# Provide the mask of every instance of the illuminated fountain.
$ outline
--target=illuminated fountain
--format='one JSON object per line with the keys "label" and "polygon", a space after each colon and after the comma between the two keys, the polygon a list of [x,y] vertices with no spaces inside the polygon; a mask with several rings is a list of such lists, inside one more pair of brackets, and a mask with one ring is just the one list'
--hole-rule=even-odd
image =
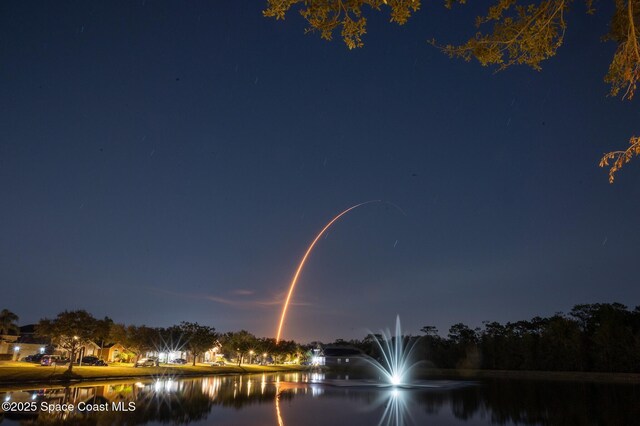
{"label": "illuminated fountain", "polygon": [[378,376],[378,380],[326,379],[317,382],[331,386],[350,387],[368,387],[402,389],[448,389],[467,385],[463,382],[448,380],[416,380],[414,369],[427,361],[423,360],[415,361],[414,352],[418,346],[419,339],[403,336],[399,316],[396,317],[395,336],[389,331],[382,331],[374,339],[380,352],[380,361],[363,354],[362,359],[366,365],[371,366]]}
{"label": "illuminated fountain", "polygon": [[377,372],[381,374],[385,384],[396,387],[405,387],[412,386],[411,371],[423,361],[413,362],[412,355],[418,341],[409,339],[405,344],[401,329],[400,317],[396,316],[395,339],[389,330],[380,332],[382,339],[374,339],[382,355],[381,363],[367,356],[365,360],[374,367]]}

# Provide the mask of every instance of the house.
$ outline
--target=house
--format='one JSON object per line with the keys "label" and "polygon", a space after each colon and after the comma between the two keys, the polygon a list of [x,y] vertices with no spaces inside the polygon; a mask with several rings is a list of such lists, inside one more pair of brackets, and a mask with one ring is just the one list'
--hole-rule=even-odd
{"label": "house", "polygon": [[14,344],[14,350],[16,353],[16,361],[30,355],[48,353],[52,353],[54,349],[50,342],[50,339],[43,337],[35,336],[31,334],[26,334],[19,337]]}
{"label": "house", "polygon": [[317,360],[319,364],[323,361],[322,365],[333,366],[341,366],[345,367],[354,366],[366,366],[371,364],[368,355],[364,354],[360,349],[350,346],[342,346],[330,345],[323,348],[322,353],[322,357]]}
{"label": "house", "polygon": [[213,347],[208,350],[202,354],[198,356],[197,362],[207,363],[220,361],[222,357],[221,351],[221,347],[220,343],[216,341]]}
{"label": "house", "polygon": [[[76,362],[82,358],[86,356],[99,356],[100,346],[92,341],[88,341],[88,342],[80,346],[76,351],[74,362]],[[59,346],[57,346],[54,351],[54,354],[60,355],[66,358],[70,358],[70,352],[67,350]]]}
{"label": "house", "polygon": [[4,334],[0,336],[0,360],[11,360],[15,358],[14,347],[15,349],[15,343],[19,336],[14,334]]}
{"label": "house", "polygon": [[0,336],[0,359],[11,360],[19,360],[27,356],[45,352],[50,345],[49,339],[40,337],[35,335],[35,324],[19,327],[19,334],[15,335],[4,335]]}
{"label": "house", "polygon": [[104,345],[101,351],[99,349],[100,358],[106,362],[118,362],[122,360],[122,358],[126,358],[126,356],[121,354],[127,354],[129,353],[123,345],[119,343],[109,343]]}
{"label": "house", "polygon": [[[0,335],[0,360],[20,360],[28,356],[40,353],[44,353],[60,355],[64,357],[69,357],[70,353],[66,349],[51,344],[51,339],[39,336],[35,333],[36,324],[31,324],[20,327],[20,335]],[[107,345],[101,350],[100,346],[92,341],[90,341],[80,347],[76,354],[76,360],[89,355],[97,356],[108,362],[115,362],[118,358],[118,354],[127,352],[124,346],[118,343],[111,343]]]}
{"label": "house", "polygon": [[[36,333],[36,324],[30,324],[25,326],[20,327],[20,335],[15,344],[19,346],[18,351],[20,355],[17,359],[21,359],[29,355],[40,353],[47,353],[59,355],[66,357],[70,356],[69,351],[59,346],[52,345],[50,338],[38,336]],[[95,343],[90,341],[80,347],[76,354],[76,360],[89,355],[98,355],[100,347]]]}

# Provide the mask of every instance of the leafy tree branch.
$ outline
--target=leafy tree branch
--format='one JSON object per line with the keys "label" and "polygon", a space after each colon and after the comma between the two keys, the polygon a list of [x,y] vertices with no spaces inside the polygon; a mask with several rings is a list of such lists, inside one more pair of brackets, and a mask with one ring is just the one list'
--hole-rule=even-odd
{"label": "leafy tree branch", "polygon": [[[562,46],[567,26],[565,16],[573,0],[541,0],[529,3],[524,0],[495,0],[494,4],[488,8],[486,15],[477,17],[476,21],[477,33],[466,42],[460,45],[447,44],[441,45],[433,38],[430,43],[452,58],[460,58],[470,62],[474,58],[484,66],[496,66],[498,72],[514,65],[527,65],[536,70],[541,70],[541,63],[557,54],[558,49]],[[296,7],[309,25],[305,32],[319,32],[322,39],[331,40],[335,31],[340,28],[342,38],[349,49],[364,47],[362,38],[366,32],[366,19],[363,15],[363,6],[378,12],[386,9],[390,11],[390,21],[402,25],[422,6],[420,0],[267,0],[267,7],[263,13],[265,17],[284,19],[288,11]],[[640,0],[614,0],[615,10],[609,30],[604,39],[618,44],[604,80],[610,87],[610,96],[621,96],[621,100],[631,100],[634,96],[640,76],[640,44],[638,26],[640,22]],[[607,152],[600,160],[600,167],[609,167],[609,182],[613,183],[617,172],[634,157],[640,154],[639,137],[633,136],[627,150]],[[445,0],[445,7],[449,9],[456,3],[465,4],[467,0]],[[585,0],[588,14],[594,14],[593,0]],[[490,29],[483,31],[484,26],[493,25]]]}

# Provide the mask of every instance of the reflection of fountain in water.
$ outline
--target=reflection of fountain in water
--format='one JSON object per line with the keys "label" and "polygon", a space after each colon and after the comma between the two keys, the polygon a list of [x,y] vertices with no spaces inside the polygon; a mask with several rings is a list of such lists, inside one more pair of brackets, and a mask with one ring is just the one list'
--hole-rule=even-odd
{"label": "reflection of fountain in water", "polygon": [[406,424],[405,419],[405,415],[409,413],[408,407],[404,392],[397,389],[388,390],[386,405],[384,411],[378,424],[379,426],[388,425],[402,425]]}

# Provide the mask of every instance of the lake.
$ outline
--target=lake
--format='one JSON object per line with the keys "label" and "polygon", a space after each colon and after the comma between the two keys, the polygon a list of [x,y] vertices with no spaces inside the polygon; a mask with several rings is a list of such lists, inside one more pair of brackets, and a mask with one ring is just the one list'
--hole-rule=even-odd
{"label": "lake", "polygon": [[21,390],[0,393],[0,400],[9,406],[0,416],[1,425],[34,424],[86,424],[97,425],[124,424],[267,425],[485,425],[489,424],[512,425],[520,424],[533,425],[631,425],[640,423],[640,385],[498,379],[476,381],[438,380],[423,382],[432,387],[417,389],[378,388],[359,381],[329,378],[323,373],[300,373],[222,376],[182,379],[163,377],[140,381],[124,380],[66,387],[26,386]]}

